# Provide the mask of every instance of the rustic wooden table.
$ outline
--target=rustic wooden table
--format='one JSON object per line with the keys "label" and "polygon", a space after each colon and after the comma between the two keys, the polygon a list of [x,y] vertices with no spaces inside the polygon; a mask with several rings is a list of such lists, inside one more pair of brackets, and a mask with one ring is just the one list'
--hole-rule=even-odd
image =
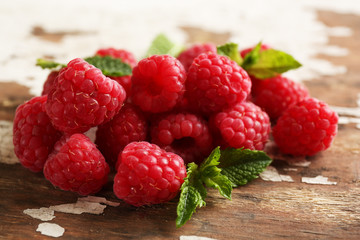
{"label": "rustic wooden table", "polygon": [[[339,125],[339,132],[331,148],[324,152],[308,159],[312,163],[308,166],[292,166],[280,160],[281,156],[276,156],[272,165],[282,175],[291,176],[294,182],[282,182],[265,181],[261,177],[247,185],[233,190],[232,202],[221,198],[217,192],[211,190],[207,199],[207,206],[197,211],[189,222],[179,229],[175,228],[176,208],[176,201],[156,206],[135,208],[116,199],[112,191],[112,183],[107,184],[103,190],[95,195],[120,204],[119,206],[107,206],[101,214],[74,214],[55,211],[56,218],[47,222],[56,224],[66,229],[60,239],[178,239],[182,236],[197,236],[218,239],[360,239],[360,130],[351,124]],[[77,202],[79,196],[73,193],[56,189],[39,173],[30,172],[19,164],[0,164],[0,239],[52,239],[35,230],[45,221],[31,217],[22,211],[26,210]],[[348,48],[349,54],[343,57],[318,56],[345,66],[349,69],[344,75],[322,77],[305,83],[313,96],[323,100],[332,105],[348,107],[356,107],[356,100],[360,91],[360,16],[319,11],[318,18],[328,26],[346,25],[353,30],[352,36],[345,38],[331,37],[330,43]],[[11,82],[6,83],[2,82],[0,86],[0,120],[12,120],[16,106],[31,97],[27,88]],[[310,184],[302,182],[303,177],[315,177],[318,176],[328,177],[328,183],[337,183],[336,185]],[[196,32],[191,28],[183,28],[193,37],[189,40],[197,40]],[[217,37],[219,42],[226,40],[226,35]],[[205,34],[205,40],[216,35]]]}

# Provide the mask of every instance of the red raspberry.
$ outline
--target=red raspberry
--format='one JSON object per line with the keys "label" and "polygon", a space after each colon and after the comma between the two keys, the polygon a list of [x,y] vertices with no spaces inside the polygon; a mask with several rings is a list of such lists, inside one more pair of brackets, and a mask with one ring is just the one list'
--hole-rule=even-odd
{"label": "red raspberry", "polygon": [[171,152],[167,152],[156,145],[145,142],[132,142],[124,148],[123,152],[119,156],[119,165],[117,174],[115,175],[113,187],[115,195],[119,198],[132,205],[138,206],[162,203],[170,200],[176,196],[186,176],[186,168],[181,157]]}
{"label": "red raspberry", "polygon": [[263,150],[266,143],[269,137],[270,127],[271,129],[270,121],[268,115],[257,106],[251,102],[243,102],[214,115],[210,120],[210,124],[211,128],[214,132],[215,138],[219,140],[219,145],[223,148],[230,147],[239,148],[243,147],[247,149],[256,150]]}
{"label": "red raspberry", "polygon": [[200,117],[196,115],[188,113],[171,113],[160,117],[155,121],[151,127],[151,132],[152,142],[158,145],[167,151],[174,152],[183,158],[185,163],[194,162],[201,163],[205,157],[209,155],[212,149],[212,138],[207,126],[207,122]]}
{"label": "red raspberry", "polygon": [[82,59],[78,58],[69,62],[67,66],[60,71],[55,84],[49,93],[46,105],[46,111],[55,127],[62,131],[71,133],[80,132],[84,132],[93,127],[108,121],[119,111],[126,97],[125,91],[121,85],[102,74],[101,70],[89,64]]}
{"label": "red raspberry", "polygon": [[105,124],[99,126],[96,135],[96,143],[99,149],[105,157],[110,165],[114,166],[118,158],[119,154],[128,143],[135,141],[142,141],[146,139],[147,135],[147,123],[141,111],[135,106],[131,104],[127,103],[122,108],[118,114],[109,122]]}
{"label": "red raspberry", "polygon": [[110,57],[121,59],[124,63],[128,64],[133,68],[136,66],[137,62],[135,57],[132,53],[128,51],[123,49],[107,48],[102,48],[104,49],[99,49],[96,53],[96,55],[103,56],[112,56]]}
{"label": "red raspberry", "polygon": [[253,93],[253,102],[265,110],[271,119],[275,120],[282,115],[285,110],[289,107],[301,101],[309,96],[308,89],[307,91],[306,87],[287,78],[280,76],[262,80],[258,85],[256,89]]}
{"label": "red raspberry", "polygon": [[178,59],[183,65],[187,72],[192,63],[195,58],[202,53],[212,52],[215,53],[217,52],[217,49],[215,45],[211,43],[205,43],[201,44],[195,44],[190,47],[179,54]]}
{"label": "red raspberry", "polygon": [[221,56],[214,53],[203,53],[196,58],[189,69],[186,83],[187,95],[189,102],[203,113],[207,115],[221,111],[226,108],[234,105],[245,100],[250,92],[251,85],[251,81],[247,73],[235,62],[224,56]]}
{"label": "red raspberry", "polygon": [[50,91],[50,90],[54,84],[55,80],[59,73],[59,71],[51,71],[48,76],[45,82],[44,82],[42,94],[40,95],[47,95]]}
{"label": "red raspberry", "polygon": [[37,172],[42,171],[45,162],[53,148],[56,141],[61,137],[61,133],[56,130],[52,125],[49,118],[46,114],[45,109],[45,105],[47,98],[46,94],[43,96],[35,97],[19,106],[16,110],[13,128],[13,136],[14,152],[19,159],[21,164],[32,171]]}
{"label": "red raspberry", "polygon": [[70,136],[64,135],[55,145],[53,153],[50,154],[49,158],[46,162],[44,168],[44,175],[53,185],[58,187],[63,190],[67,190],[76,192],[82,195],[89,195],[98,192],[107,181],[109,171],[109,167],[104,158],[94,144],[90,140],[89,138],[82,134],[77,133]]}
{"label": "red raspberry", "polygon": [[140,107],[144,111],[153,113],[164,112],[173,108],[181,99],[184,93],[185,88],[184,85],[186,77],[185,71],[181,63],[175,58],[168,55],[154,55],[140,61],[137,66],[133,69],[132,82],[132,102]]}
{"label": "red raspberry", "polygon": [[331,143],[337,132],[338,115],[332,110],[331,110],[327,104],[314,98],[308,98],[288,108],[278,120],[276,125],[273,128],[273,137],[281,152],[297,156],[311,156],[330,147]]}
{"label": "red raspberry", "polygon": [[[130,52],[123,49],[105,48],[103,49],[99,49],[96,53],[96,55],[103,56],[111,56],[111,57],[120,59],[125,63],[129,65],[133,68],[136,66],[137,62],[134,55]],[[112,76],[107,76],[109,77],[117,82],[122,85],[126,92],[127,96],[130,96],[131,92],[131,75],[127,76],[116,77]]]}

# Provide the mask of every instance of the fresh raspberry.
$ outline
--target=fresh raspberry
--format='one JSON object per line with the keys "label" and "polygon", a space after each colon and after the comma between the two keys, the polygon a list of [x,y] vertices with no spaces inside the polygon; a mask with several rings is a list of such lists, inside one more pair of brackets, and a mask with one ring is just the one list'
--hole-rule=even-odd
{"label": "fresh raspberry", "polygon": [[55,80],[59,73],[59,71],[51,71],[48,76],[46,80],[43,85],[43,90],[41,95],[47,95],[50,91],[50,90],[54,84]]}
{"label": "fresh raspberry", "polygon": [[88,63],[82,59],[78,58],[69,62],[67,66],[60,71],[54,86],[50,91],[48,95],[48,99],[46,105],[46,111],[55,127],[62,131],[70,133],[80,132],[84,132],[93,127],[108,121],[119,111],[126,97],[126,93],[122,86],[115,81],[106,77],[102,74],[101,70]]}
{"label": "fresh raspberry", "polygon": [[210,126],[214,133],[214,138],[219,140],[218,144],[223,148],[230,147],[239,148],[244,147],[245,149],[258,150],[263,150],[266,143],[269,137],[270,127],[271,129],[270,121],[268,115],[257,106],[251,102],[242,102],[219,113],[211,117],[210,122]]}
{"label": "fresh raspberry", "polygon": [[19,159],[21,164],[32,171],[37,172],[42,171],[45,162],[53,148],[56,141],[61,137],[61,133],[56,130],[52,125],[49,118],[46,114],[45,109],[45,105],[47,98],[46,94],[43,96],[35,97],[28,101],[22,104],[16,109],[13,127],[13,136],[14,152]]}
{"label": "fresh raspberry", "polygon": [[307,91],[306,87],[287,78],[282,76],[279,76],[271,78],[262,80],[258,85],[258,86],[253,94],[253,102],[267,112],[267,113],[272,120],[275,120],[282,115],[283,112],[289,107],[301,101],[309,96],[308,89]]}
{"label": "fresh raspberry", "polygon": [[[137,62],[135,57],[132,53],[128,51],[123,49],[107,48],[102,48],[104,49],[99,49],[96,53],[96,55],[103,56],[111,56],[111,57],[120,59],[123,62],[129,65],[133,68],[136,66]],[[116,77],[112,76],[107,76],[109,77],[117,82],[122,85],[126,92],[127,96],[131,96],[131,75],[127,76]]]}
{"label": "fresh raspberry", "polygon": [[78,133],[71,135],[64,135],[55,145],[53,153],[50,154],[49,158],[46,162],[44,168],[44,176],[55,186],[59,187],[61,189],[76,192],[82,195],[89,195],[98,192],[107,181],[108,179],[109,167],[104,158],[96,147],[89,138],[82,134]]}
{"label": "fresh raspberry", "polygon": [[137,66],[133,69],[132,82],[132,102],[146,112],[156,113],[168,111],[174,107],[181,99],[184,93],[185,87],[184,85],[186,77],[185,71],[181,63],[175,58],[168,55],[154,55],[140,61]]}
{"label": "fresh raspberry", "polygon": [[109,122],[105,124],[99,126],[96,135],[96,140],[95,142],[107,161],[110,165],[114,166],[118,158],[119,154],[128,143],[135,141],[142,141],[146,139],[147,135],[147,128],[148,128],[146,120],[141,111],[135,106],[131,104],[126,103],[122,108],[118,114]]}
{"label": "fresh raspberry", "polygon": [[311,156],[330,147],[331,143],[337,132],[338,115],[332,110],[331,110],[327,104],[314,98],[308,98],[288,108],[278,120],[276,125],[273,128],[273,137],[281,152],[287,154],[298,156]]}
{"label": "fresh raspberry", "polygon": [[187,94],[190,104],[197,108],[201,112],[207,115],[222,111],[223,109],[234,105],[245,100],[250,92],[251,85],[251,81],[247,73],[235,62],[224,56],[221,56],[214,53],[203,53],[196,58],[189,69],[186,84]]}
{"label": "fresh raspberry", "polygon": [[213,147],[212,144],[212,138],[207,126],[207,122],[200,117],[196,115],[188,113],[170,113],[160,117],[151,125],[151,142],[158,145],[167,151],[173,152],[182,157],[185,163],[194,162],[201,163],[205,157],[209,155]]}
{"label": "fresh raspberry", "polygon": [[162,203],[170,200],[176,196],[186,176],[186,168],[182,158],[175,154],[170,152],[167,152],[156,145],[145,142],[133,142],[126,146],[119,157],[119,165],[117,174],[115,175],[113,188],[114,192],[117,197],[134,206],[138,206]]}
{"label": "fresh raspberry", "polygon": [[183,65],[187,72],[192,63],[195,58],[202,53],[213,52],[211,53],[216,53],[217,51],[217,49],[215,45],[211,43],[205,43],[201,44],[195,44],[185,50],[179,54],[178,59]]}
{"label": "fresh raspberry", "polygon": [[128,51],[123,49],[107,48],[101,48],[103,49],[99,49],[96,53],[96,55],[103,56],[112,56],[110,57],[121,59],[124,63],[128,64],[133,68],[136,66],[137,62],[135,57],[132,53]]}

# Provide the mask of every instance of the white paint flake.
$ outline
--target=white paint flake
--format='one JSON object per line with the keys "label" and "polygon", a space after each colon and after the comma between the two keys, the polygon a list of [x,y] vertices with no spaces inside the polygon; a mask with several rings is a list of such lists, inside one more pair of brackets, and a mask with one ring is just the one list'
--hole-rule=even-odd
{"label": "white paint flake", "polygon": [[268,166],[265,171],[264,171],[260,174],[260,178],[265,181],[280,182],[294,182],[294,181],[291,176],[287,175],[285,175],[279,174],[276,168],[272,166]]}
{"label": "white paint flake", "polygon": [[348,107],[330,106],[330,108],[334,110],[334,111],[338,113],[338,115],[343,116],[348,116],[353,117],[360,118],[360,107],[352,107],[354,108]]}
{"label": "white paint flake", "polygon": [[55,211],[59,212],[77,214],[87,213],[94,214],[102,214],[106,206],[97,202],[77,201],[76,203],[60,204],[61,205],[50,206],[49,208]]}
{"label": "white paint flake", "polygon": [[288,161],[289,165],[299,167],[309,167],[311,163],[311,161],[308,161],[304,158],[300,160],[296,160]]}
{"label": "white paint flake", "polygon": [[9,121],[0,120],[0,161],[1,163],[10,164],[14,164],[19,163],[19,161],[14,152],[13,139],[13,123]]}
{"label": "white paint flake", "polygon": [[35,230],[37,231],[44,235],[52,237],[60,237],[64,234],[65,230],[65,229],[57,224],[53,223],[41,223],[37,226],[39,227]]}
{"label": "white paint flake", "polygon": [[192,235],[188,235],[190,236],[180,236],[180,240],[217,240],[213,238],[203,237]]}
{"label": "white paint flake", "polygon": [[91,196],[86,196],[88,197],[79,198],[78,201],[84,201],[97,203],[101,203],[114,207],[116,207],[120,205],[120,203],[116,202],[110,201],[103,197]]}
{"label": "white paint flake", "polygon": [[312,177],[302,177],[301,182],[310,184],[314,184],[329,185],[337,185],[337,182],[333,182],[328,180],[328,177],[326,177],[319,175],[320,176]]}
{"label": "white paint flake", "polygon": [[54,214],[54,210],[47,208],[43,207],[39,209],[27,209],[23,211],[23,213],[28,215],[36,219],[39,219],[43,221],[49,221],[55,218]]}
{"label": "white paint flake", "polygon": [[291,170],[291,172],[295,172],[299,170],[296,168],[285,168],[282,170],[290,172]]}

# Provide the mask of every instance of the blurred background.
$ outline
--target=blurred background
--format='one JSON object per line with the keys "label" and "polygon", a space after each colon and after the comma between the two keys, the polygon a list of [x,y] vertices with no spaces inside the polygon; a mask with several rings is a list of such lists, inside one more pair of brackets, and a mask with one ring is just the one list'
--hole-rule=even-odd
{"label": "blurred background", "polygon": [[27,1],[16,0],[12,1],[0,1],[0,66],[1,70],[0,82],[14,81],[30,88],[30,93],[39,95],[48,72],[34,66],[37,58],[47,58],[66,63],[74,58],[93,55],[97,49],[104,47],[122,48],[133,52],[139,60],[144,55],[152,40],[158,33],[164,33],[174,42],[185,45],[196,42],[210,42],[221,44],[231,41],[239,44],[240,49],[252,46],[261,41],[275,48],[290,53],[305,66],[301,69],[287,73],[296,81],[307,80],[322,76],[345,73],[347,67],[317,58],[318,55],[343,56],[348,54],[348,49],[340,46],[329,44],[329,36],[348,37],[354,33],[345,25],[328,27],[318,19],[317,11],[331,11],[341,13],[360,14],[360,4],[355,0],[325,0],[292,1],[280,0],[270,1],[218,0],[210,1],[198,0],[170,1],[162,0],[148,1],[142,0],[124,1],[110,0],[94,1],[82,0],[76,1],[64,0],[60,1],[38,0]]}

